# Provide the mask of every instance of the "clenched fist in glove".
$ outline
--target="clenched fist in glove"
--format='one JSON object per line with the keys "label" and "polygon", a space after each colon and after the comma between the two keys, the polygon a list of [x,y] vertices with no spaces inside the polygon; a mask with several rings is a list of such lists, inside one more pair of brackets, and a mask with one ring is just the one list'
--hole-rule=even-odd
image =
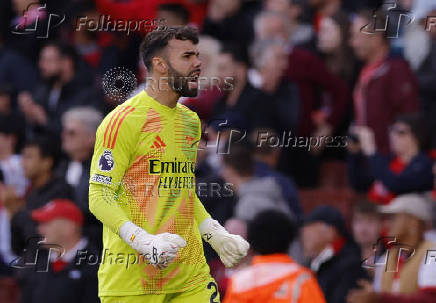
{"label": "clenched fist in glove", "polygon": [[186,242],[183,238],[176,234],[166,233],[157,234],[157,235],[150,234],[140,227],[129,221],[122,225],[119,231],[121,238],[133,248],[141,254],[155,267],[159,269],[165,269],[177,256],[179,249],[186,246]]}
{"label": "clenched fist in glove", "polygon": [[224,265],[227,267],[232,267],[238,264],[247,254],[249,247],[249,243],[242,238],[241,236],[228,233],[226,229],[218,223],[218,221],[209,218],[204,220],[201,224],[199,228],[203,239],[210,244],[215,251],[216,251]]}

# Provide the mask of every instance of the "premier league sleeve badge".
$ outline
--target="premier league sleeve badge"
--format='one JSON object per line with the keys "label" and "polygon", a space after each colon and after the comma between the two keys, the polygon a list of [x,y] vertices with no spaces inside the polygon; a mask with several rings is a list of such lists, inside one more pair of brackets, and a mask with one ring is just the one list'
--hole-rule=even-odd
{"label": "premier league sleeve badge", "polygon": [[114,162],[113,156],[110,150],[105,150],[101,156],[99,160],[99,169],[102,171],[111,171],[114,167],[115,163]]}

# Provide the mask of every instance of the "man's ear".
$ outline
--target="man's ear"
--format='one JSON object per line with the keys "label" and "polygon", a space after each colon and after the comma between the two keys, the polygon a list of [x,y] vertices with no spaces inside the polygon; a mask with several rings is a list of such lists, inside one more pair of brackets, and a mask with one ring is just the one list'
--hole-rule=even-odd
{"label": "man's ear", "polygon": [[153,70],[154,70],[162,74],[166,74],[168,71],[168,66],[165,60],[161,57],[154,57],[152,58],[152,62]]}

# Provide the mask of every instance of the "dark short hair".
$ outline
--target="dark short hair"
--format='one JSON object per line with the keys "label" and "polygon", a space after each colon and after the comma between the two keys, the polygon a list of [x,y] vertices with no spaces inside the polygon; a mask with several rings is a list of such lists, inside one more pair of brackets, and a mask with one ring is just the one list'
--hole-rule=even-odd
{"label": "dark short hair", "polygon": [[197,45],[199,40],[198,35],[198,31],[194,28],[190,26],[173,26],[171,27],[166,27],[163,29],[158,28],[151,32],[145,37],[140,46],[140,56],[141,56],[145,66],[150,71],[152,67],[151,61],[154,56],[165,48],[170,40],[175,39],[184,41],[188,40]]}
{"label": "dark short hair", "polygon": [[189,21],[189,13],[185,6],[181,4],[177,3],[165,3],[160,5],[159,6],[159,11],[166,11],[171,13],[182,19],[184,23],[188,23]]}
{"label": "dark short hair", "polygon": [[30,138],[25,142],[24,147],[35,147],[39,150],[41,157],[46,158],[51,158],[53,163],[52,170],[56,167],[59,161],[61,156],[60,143],[58,138],[52,135],[46,134],[38,134]]}
{"label": "dark short hair", "polygon": [[63,42],[55,41],[49,41],[48,43],[43,46],[46,47],[55,47],[58,51],[60,55],[61,56],[70,58],[73,62],[75,67],[77,66],[80,60],[80,58],[77,52],[73,46]]}
{"label": "dark short hair", "polygon": [[221,54],[226,54],[230,55],[235,62],[242,63],[248,66],[250,62],[248,52],[246,48],[242,46],[234,44],[226,43],[222,46],[220,53]]}
{"label": "dark short hair", "polygon": [[229,151],[229,153],[223,154],[222,161],[223,159],[224,164],[230,167],[235,170],[238,175],[243,176],[249,176],[253,175],[254,171],[254,167],[253,150],[252,146],[248,143],[244,142],[234,143],[230,142],[226,147],[226,151]]}
{"label": "dark short hair", "polygon": [[297,233],[297,227],[286,214],[276,210],[266,210],[257,214],[252,220],[248,222],[247,231],[247,239],[254,251],[261,255],[266,255],[278,253],[287,253],[290,245]]}
{"label": "dark short hair", "polygon": [[[380,9],[376,10],[372,10],[365,8],[366,9],[362,9],[358,12],[358,16],[368,21],[368,25],[367,26],[371,29],[376,28],[374,29],[379,29],[384,27],[388,16],[386,12]],[[392,25],[389,22],[387,30],[383,31],[377,31],[376,33],[380,34],[384,41],[389,44],[389,38],[393,34],[393,30],[396,30],[396,28],[394,29]],[[374,19],[374,17],[375,16],[377,17]],[[375,23],[374,25],[374,21],[375,20]]]}
{"label": "dark short hair", "polygon": [[424,122],[425,120],[420,113],[404,113],[406,114],[401,114],[396,117],[394,123],[403,123],[409,126],[412,134],[416,139],[418,143],[419,150],[424,151],[428,150],[430,143],[429,129],[427,124]]}

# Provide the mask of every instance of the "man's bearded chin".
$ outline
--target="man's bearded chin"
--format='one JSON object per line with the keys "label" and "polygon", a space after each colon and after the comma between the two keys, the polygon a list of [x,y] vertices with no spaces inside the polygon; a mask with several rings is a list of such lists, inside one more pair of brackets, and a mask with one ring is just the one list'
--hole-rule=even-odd
{"label": "man's bearded chin", "polygon": [[191,79],[191,75],[184,75],[180,73],[175,69],[168,63],[168,82],[171,89],[177,93],[182,97],[196,97],[198,93],[198,82]]}

